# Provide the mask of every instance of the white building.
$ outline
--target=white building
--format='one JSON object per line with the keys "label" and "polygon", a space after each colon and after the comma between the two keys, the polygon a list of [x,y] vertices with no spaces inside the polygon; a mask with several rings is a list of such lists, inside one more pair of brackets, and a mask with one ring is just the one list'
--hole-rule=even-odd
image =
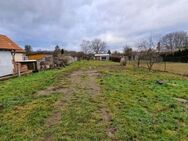
{"label": "white building", "polygon": [[110,59],[110,55],[108,54],[95,54],[95,60],[98,60],[105,61]]}
{"label": "white building", "polygon": [[6,36],[2,35],[0,35],[0,77],[13,74],[15,73],[15,65],[13,59],[13,57],[15,61],[19,61],[23,60],[24,54],[24,50],[21,48],[15,43]]}
{"label": "white building", "polygon": [[12,74],[13,72],[14,67],[12,61],[12,56],[10,51],[4,51],[0,50],[0,77],[3,76]]}

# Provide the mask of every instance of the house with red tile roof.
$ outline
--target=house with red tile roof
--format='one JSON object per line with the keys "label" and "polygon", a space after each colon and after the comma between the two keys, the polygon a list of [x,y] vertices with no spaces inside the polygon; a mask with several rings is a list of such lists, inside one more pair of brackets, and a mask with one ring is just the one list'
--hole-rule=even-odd
{"label": "house with red tile roof", "polygon": [[24,53],[25,51],[21,48],[14,42],[11,39],[4,35],[0,35],[0,77],[8,75],[10,75],[14,74],[16,69],[16,65],[15,62],[18,61],[22,61],[24,58]]}

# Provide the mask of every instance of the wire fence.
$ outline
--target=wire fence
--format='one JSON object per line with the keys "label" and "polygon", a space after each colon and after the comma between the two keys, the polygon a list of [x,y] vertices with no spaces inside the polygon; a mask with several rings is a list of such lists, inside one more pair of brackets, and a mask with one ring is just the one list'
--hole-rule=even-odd
{"label": "wire fence", "polygon": [[[188,62],[181,62],[182,57],[176,57],[169,59],[173,61],[170,61],[164,59],[164,58],[159,61],[154,62],[151,69],[154,70],[167,72],[177,74],[188,76]],[[148,68],[149,61],[147,60],[140,60],[138,63],[138,60],[134,60],[136,61],[129,61],[128,64],[134,67],[139,67]],[[184,58],[188,58],[187,56],[184,56]]]}

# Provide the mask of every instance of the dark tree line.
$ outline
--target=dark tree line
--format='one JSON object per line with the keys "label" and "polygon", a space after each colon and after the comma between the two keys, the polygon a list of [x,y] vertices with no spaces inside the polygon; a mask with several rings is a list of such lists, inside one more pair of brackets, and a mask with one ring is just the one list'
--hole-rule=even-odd
{"label": "dark tree line", "polygon": [[161,56],[163,57],[163,61],[174,62],[188,62],[188,33],[183,31],[179,32],[174,32],[167,34],[160,39],[162,53]]}
{"label": "dark tree line", "polygon": [[161,56],[163,57],[163,61],[170,62],[180,62],[187,63],[188,61],[188,49],[184,49],[186,50],[179,50],[173,53],[167,54],[163,53]]}

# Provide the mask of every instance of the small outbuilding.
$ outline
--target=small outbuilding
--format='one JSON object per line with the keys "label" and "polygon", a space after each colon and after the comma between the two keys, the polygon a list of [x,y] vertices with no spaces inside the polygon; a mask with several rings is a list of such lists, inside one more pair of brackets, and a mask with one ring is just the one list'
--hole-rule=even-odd
{"label": "small outbuilding", "polygon": [[110,58],[110,54],[95,54],[95,58],[94,56],[95,60],[105,61],[108,61]]}
{"label": "small outbuilding", "polygon": [[17,68],[16,61],[21,61],[23,60],[25,55],[25,51],[21,48],[14,42],[11,39],[4,35],[0,35],[0,77],[6,76],[8,75],[12,75],[18,73],[15,71],[19,70]]}
{"label": "small outbuilding", "polygon": [[28,60],[36,60],[37,64],[37,70],[42,70],[49,69],[54,67],[54,63],[53,52],[37,51],[39,52],[33,52],[27,55],[28,56]]}

